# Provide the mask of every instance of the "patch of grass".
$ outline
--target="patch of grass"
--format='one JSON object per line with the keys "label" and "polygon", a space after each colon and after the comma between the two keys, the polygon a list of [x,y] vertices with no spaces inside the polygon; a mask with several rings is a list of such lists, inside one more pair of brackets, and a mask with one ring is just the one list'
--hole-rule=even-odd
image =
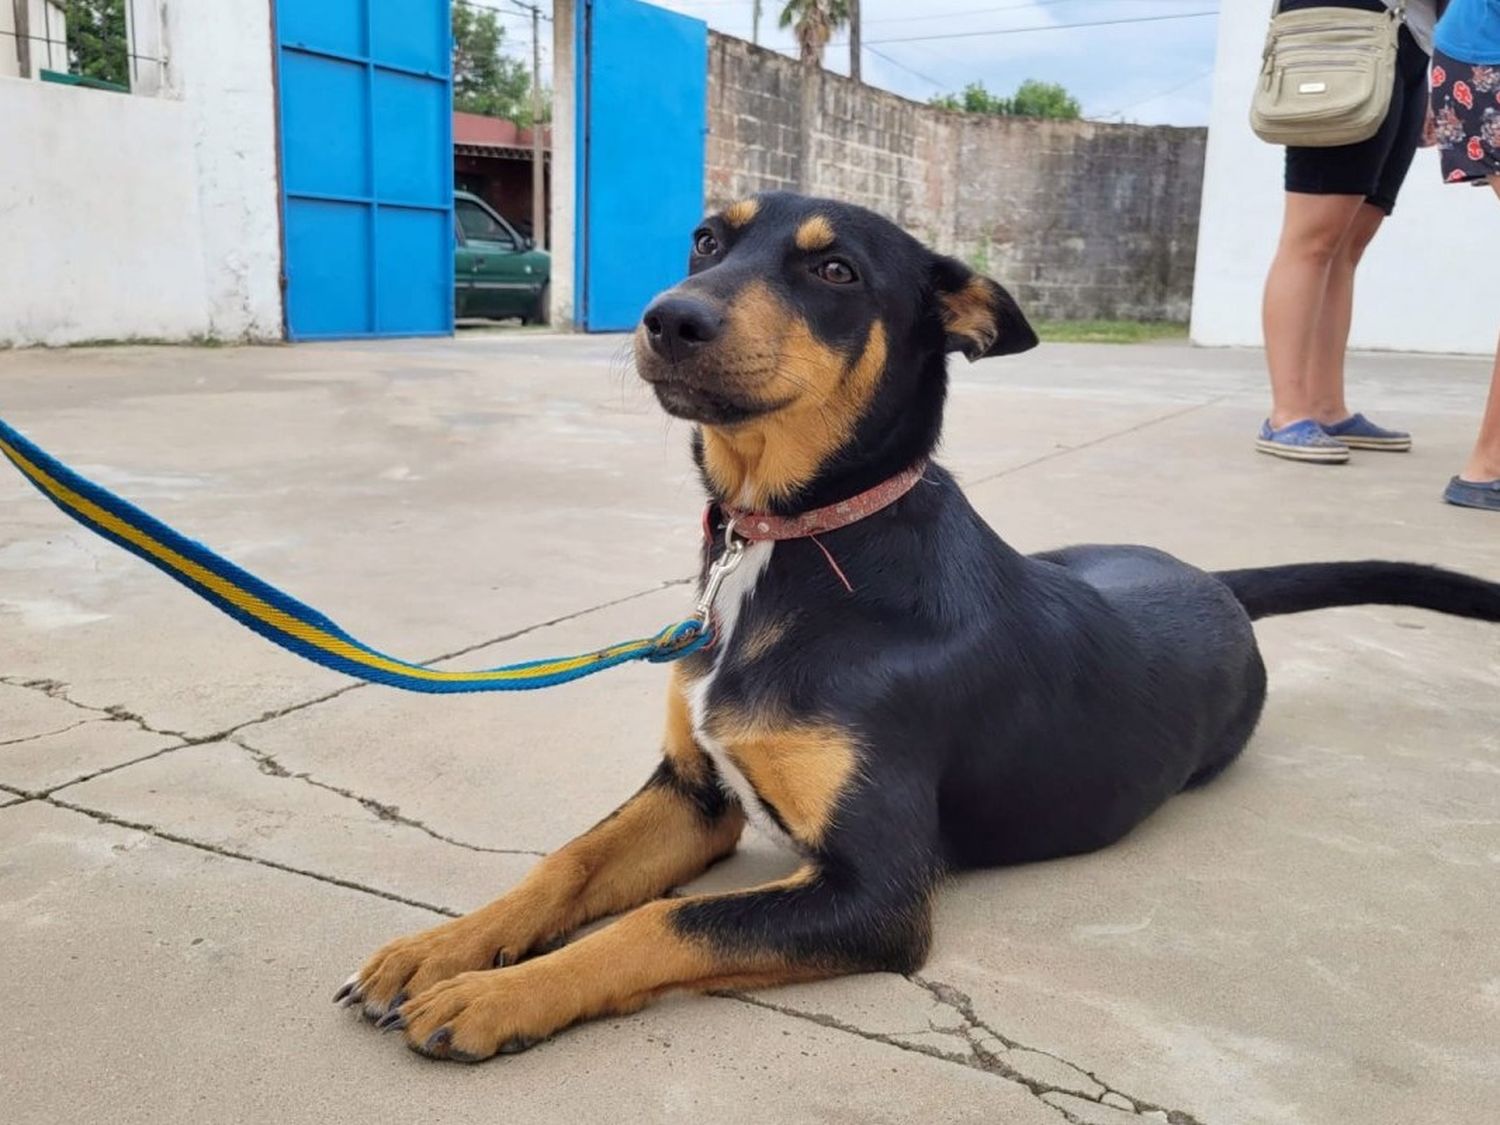
{"label": "patch of grass", "polygon": [[1085,320],[1081,321],[1053,321],[1034,324],[1039,338],[1045,342],[1078,343],[1130,344],[1167,340],[1186,340],[1189,326],[1175,322],[1147,322],[1108,320]]}

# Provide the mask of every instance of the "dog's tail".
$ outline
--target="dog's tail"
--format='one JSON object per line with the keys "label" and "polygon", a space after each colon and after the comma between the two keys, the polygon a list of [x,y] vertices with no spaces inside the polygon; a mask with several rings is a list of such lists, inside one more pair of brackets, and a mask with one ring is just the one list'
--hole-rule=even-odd
{"label": "dog's tail", "polygon": [[1253,619],[1334,607],[1371,604],[1408,606],[1500,623],[1500,584],[1436,567],[1407,563],[1367,561],[1289,565],[1216,572],[1215,576],[1229,588]]}

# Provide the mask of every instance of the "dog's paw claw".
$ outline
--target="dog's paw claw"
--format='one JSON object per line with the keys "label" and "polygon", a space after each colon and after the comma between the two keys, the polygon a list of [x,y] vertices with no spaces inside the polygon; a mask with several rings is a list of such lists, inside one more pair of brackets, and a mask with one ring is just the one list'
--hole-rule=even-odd
{"label": "dog's paw claw", "polygon": [[403,1030],[406,1026],[406,1022],[399,1009],[399,1004],[377,1021],[375,1027],[380,1031]]}
{"label": "dog's paw claw", "polygon": [[360,988],[359,974],[355,973],[336,991],[332,1002],[345,1008],[353,1006],[362,1000],[362,992]]}
{"label": "dog's paw claw", "polygon": [[452,1039],[452,1027],[445,1026],[432,1033],[422,1045],[422,1052],[432,1055],[445,1055]]}
{"label": "dog's paw claw", "polygon": [[516,1037],[502,1044],[498,1049],[497,1053],[505,1055],[518,1054],[534,1046],[538,1041],[537,1039],[521,1037]]}

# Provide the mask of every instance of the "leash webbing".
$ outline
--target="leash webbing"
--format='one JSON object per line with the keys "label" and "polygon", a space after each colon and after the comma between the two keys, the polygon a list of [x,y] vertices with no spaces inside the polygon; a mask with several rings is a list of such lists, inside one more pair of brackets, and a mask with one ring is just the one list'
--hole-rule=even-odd
{"label": "leash webbing", "polygon": [[326,616],[251,574],[102,487],[80,476],[0,419],[0,452],[48,499],[82,525],[163,571],[234,619],[269,640],[322,666],[365,680],[407,690],[430,693],[449,693],[532,690],[566,683],[621,664],[640,660],[661,663],[683,658],[710,643],[711,633],[705,614],[668,627],[655,636],[572,657],[527,662],[475,671],[447,671],[395,659],[358,641]]}

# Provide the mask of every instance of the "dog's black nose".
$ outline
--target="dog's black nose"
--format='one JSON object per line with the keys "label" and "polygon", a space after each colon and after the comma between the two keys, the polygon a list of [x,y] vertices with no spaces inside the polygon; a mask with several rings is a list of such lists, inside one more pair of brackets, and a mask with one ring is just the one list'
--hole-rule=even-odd
{"label": "dog's black nose", "polygon": [[681,296],[668,296],[660,299],[648,308],[643,319],[651,347],[659,355],[675,362],[687,358],[694,350],[715,340],[720,334],[724,325],[723,315],[710,306],[693,298]]}

